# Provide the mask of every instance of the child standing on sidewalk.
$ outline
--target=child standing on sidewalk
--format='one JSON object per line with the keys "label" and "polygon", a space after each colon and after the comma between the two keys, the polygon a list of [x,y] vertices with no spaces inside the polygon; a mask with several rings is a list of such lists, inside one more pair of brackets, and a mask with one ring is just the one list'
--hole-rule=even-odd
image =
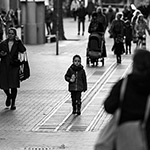
{"label": "child standing on sidewalk", "polygon": [[81,64],[81,57],[79,55],[75,55],[73,58],[73,63],[68,69],[65,75],[65,79],[68,83],[69,81],[69,89],[68,89],[71,94],[72,104],[73,110],[72,114],[75,114],[80,115],[81,113],[81,93],[86,91],[87,89],[87,82],[85,70],[84,70],[82,65]]}

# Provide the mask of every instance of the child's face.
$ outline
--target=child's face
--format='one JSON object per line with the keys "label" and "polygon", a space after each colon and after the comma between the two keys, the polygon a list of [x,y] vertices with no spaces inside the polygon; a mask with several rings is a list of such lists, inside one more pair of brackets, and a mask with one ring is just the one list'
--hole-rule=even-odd
{"label": "child's face", "polygon": [[76,57],[75,58],[73,61],[73,63],[75,66],[79,66],[81,63],[81,62],[80,58]]}

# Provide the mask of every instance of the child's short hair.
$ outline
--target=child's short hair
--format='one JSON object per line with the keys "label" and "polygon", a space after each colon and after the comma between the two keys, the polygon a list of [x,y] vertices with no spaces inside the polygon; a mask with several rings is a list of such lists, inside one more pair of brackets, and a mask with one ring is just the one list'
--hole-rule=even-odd
{"label": "child's short hair", "polygon": [[75,55],[74,57],[73,55],[73,62],[77,56],[81,61],[81,57],[79,55]]}

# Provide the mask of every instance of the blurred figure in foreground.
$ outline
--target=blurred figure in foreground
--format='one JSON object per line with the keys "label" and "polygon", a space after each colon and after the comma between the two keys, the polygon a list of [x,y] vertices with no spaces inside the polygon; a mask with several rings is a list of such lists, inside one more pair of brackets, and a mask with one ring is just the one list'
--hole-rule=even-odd
{"label": "blurred figure in foreground", "polygon": [[[119,124],[120,125],[126,122],[131,121],[136,121],[140,120],[143,121],[148,97],[150,94],[150,60],[150,53],[148,50],[142,49],[136,49],[133,58],[133,65],[132,72],[126,77],[128,78],[127,85],[125,91],[124,98],[123,96],[123,101],[121,104],[120,97],[120,90],[123,80],[124,79],[119,80],[113,87],[109,94],[104,103],[104,107],[107,113],[111,114],[115,114],[116,110],[120,107],[121,107],[121,114]],[[148,149],[150,149],[150,114],[146,125],[146,132],[145,132],[147,136]]]}

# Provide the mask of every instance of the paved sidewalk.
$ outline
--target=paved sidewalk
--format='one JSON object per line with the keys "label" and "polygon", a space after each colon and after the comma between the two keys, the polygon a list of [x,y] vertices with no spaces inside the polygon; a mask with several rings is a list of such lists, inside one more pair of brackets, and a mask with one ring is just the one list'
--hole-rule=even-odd
{"label": "paved sidewalk", "polygon": [[[87,29],[89,23],[90,22],[86,21],[86,30],[84,36],[77,36],[77,22],[67,18],[68,19],[64,19],[64,26],[66,38],[71,40],[63,41],[59,41],[59,55],[56,56],[56,43],[50,43],[39,45],[26,45],[30,64],[31,70],[31,76],[28,80],[21,83],[21,87],[18,91],[18,96],[16,101],[17,110],[13,111],[5,109],[5,100],[6,98],[3,92],[4,91],[0,91],[0,150],[32,150],[41,150],[43,148],[42,150],[61,149],[72,150],[92,150],[97,136],[98,132],[62,132],[64,131],[44,133],[40,132],[33,132],[32,129],[51,112],[55,105],[64,99],[68,99],[70,102],[70,94],[67,89],[68,85],[64,79],[64,75],[66,71],[72,62],[72,57],[76,54],[80,54],[82,58],[82,63],[85,68],[88,80],[92,75],[93,73],[101,69],[101,64],[97,67],[86,67],[86,49],[88,40],[88,36]],[[105,59],[106,65],[110,58],[115,60],[115,57],[110,49],[114,40],[108,38],[108,34],[106,34],[106,41],[107,51],[108,57]],[[70,109],[71,111],[71,103],[69,104]]]}
{"label": "paved sidewalk", "polygon": [[[41,45],[26,45],[30,64],[31,70],[31,76],[28,80],[21,83],[21,87],[18,91],[18,94],[16,102],[17,109],[16,111],[12,111],[5,109],[5,100],[6,98],[2,90],[0,93],[0,150],[17,150],[33,148],[40,148],[40,147],[52,149],[84,150],[92,149],[96,136],[97,132],[78,132],[76,133],[72,132],[40,133],[32,132],[32,130],[42,119],[48,115],[56,104],[63,99],[67,99],[70,100],[70,94],[67,89],[68,85],[64,79],[64,75],[67,69],[71,64],[73,55],[80,54],[82,58],[82,64],[85,66],[86,51],[88,34],[87,29],[89,23],[90,22],[86,21],[86,30],[84,36],[77,36],[77,22],[74,22],[73,19],[64,19],[64,26],[66,38],[71,40],[63,41],[59,41],[59,54],[60,55],[56,56],[56,43],[49,43]],[[100,67],[88,68],[85,67],[88,79],[92,75],[95,70],[99,70]],[[70,105],[70,111],[71,109],[71,103]]]}

